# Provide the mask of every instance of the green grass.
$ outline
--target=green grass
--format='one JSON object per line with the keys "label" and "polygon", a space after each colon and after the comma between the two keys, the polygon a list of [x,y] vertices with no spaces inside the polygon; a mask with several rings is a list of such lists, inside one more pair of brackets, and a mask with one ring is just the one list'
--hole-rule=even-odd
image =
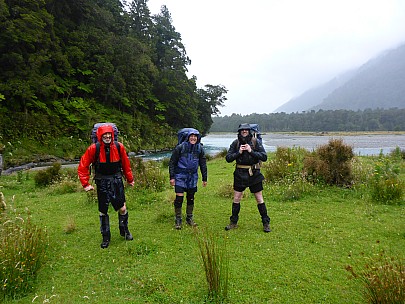
{"label": "green grass", "polygon": [[[232,183],[233,164],[228,164],[222,159],[214,159],[208,163],[208,186],[203,188],[200,181],[195,201],[195,219],[200,229],[225,238],[228,261],[228,303],[364,303],[362,287],[345,268],[349,265],[361,265],[365,256],[372,257],[383,251],[389,256],[404,258],[405,238],[405,205],[393,205],[373,204],[365,195],[349,189],[316,186],[293,201],[280,200],[280,189],[272,185],[265,185],[264,197],[271,220],[272,233],[263,233],[261,221],[253,195],[248,194],[243,198],[238,229],[226,232],[224,228],[229,222],[232,200],[223,193]],[[100,249],[101,239],[97,206],[83,191],[68,193],[34,187],[33,172],[28,177],[17,180],[17,175],[0,176],[0,192],[4,193],[7,204],[13,201],[13,207],[24,216],[30,213],[33,223],[46,229],[49,239],[45,266],[40,270],[35,286],[29,295],[19,299],[8,300],[4,303],[207,303],[208,286],[197,240],[193,229],[186,226],[180,231],[174,230],[173,189],[169,187],[159,193],[148,193],[130,188],[126,189],[129,213],[129,227],[135,240],[127,243],[119,235],[117,214],[110,208],[110,219],[112,238],[109,249]],[[67,234],[67,225],[74,227]]]}

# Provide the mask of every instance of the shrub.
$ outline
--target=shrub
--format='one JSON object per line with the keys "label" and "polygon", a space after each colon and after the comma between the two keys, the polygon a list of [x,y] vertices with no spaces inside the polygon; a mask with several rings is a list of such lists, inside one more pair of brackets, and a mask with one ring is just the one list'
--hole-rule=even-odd
{"label": "shrub", "polygon": [[61,165],[58,161],[51,166],[44,170],[41,170],[35,175],[34,179],[35,181],[35,185],[39,187],[44,187],[49,185],[61,179]]}
{"label": "shrub", "polygon": [[405,303],[405,266],[402,258],[392,258],[386,257],[384,253],[382,253],[376,258],[370,259],[362,269],[357,272],[350,265],[346,267],[346,270],[350,272],[353,277],[359,281],[363,288],[362,292],[365,303],[378,304],[385,304]]}
{"label": "shrub", "polygon": [[33,287],[38,272],[44,262],[47,243],[45,231],[35,226],[31,221],[29,216],[24,220],[20,215],[12,214],[8,210],[0,215],[1,222],[0,227],[0,286],[0,297],[4,299],[7,298],[15,298],[26,295]]}
{"label": "shrub", "polygon": [[401,150],[400,147],[397,146],[394,150],[391,151],[389,155],[393,158],[396,159],[400,160],[401,159],[405,159],[405,150]]}
{"label": "shrub", "polygon": [[306,177],[313,182],[323,182],[330,185],[344,186],[351,185],[353,180],[351,170],[351,164],[350,162],[354,156],[352,147],[344,144],[342,139],[331,139],[327,145],[320,146],[312,153],[304,158],[304,169]]}

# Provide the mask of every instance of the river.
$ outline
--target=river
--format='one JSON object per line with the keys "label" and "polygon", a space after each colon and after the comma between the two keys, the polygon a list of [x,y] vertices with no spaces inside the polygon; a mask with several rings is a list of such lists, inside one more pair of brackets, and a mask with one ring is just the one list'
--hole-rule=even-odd
{"label": "river", "polygon": [[[337,135],[321,134],[309,135],[291,134],[269,133],[262,135],[264,148],[268,152],[272,152],[276,151],[277,147],[300,147],[311,151],[322,145],[327,144],[330,139],[342,139],[345,144],[352,146],[355,154],[361,156],[379,155],[381,153],[388,154],[398,146],[401,150],[405,150],[405,134],[370,134],[348,135]],[[236,138],[236,134],[227,133],[221,134],[210,134],[202,138],[201,142],[203,143],[205,152],[210,155],[215,155],[224,149],[228,149],[233,140]],[[168,151],[163,153],[158,153],[145,156],[145,158],[158,160],[170,156]]]}

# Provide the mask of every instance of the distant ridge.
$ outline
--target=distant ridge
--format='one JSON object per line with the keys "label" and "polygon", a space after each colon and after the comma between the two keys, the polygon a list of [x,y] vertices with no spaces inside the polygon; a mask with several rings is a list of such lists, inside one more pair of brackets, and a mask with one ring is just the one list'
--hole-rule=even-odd
{"label": "distant ridge", "polygon": [[405,108],[405,43],[398,48],[386,51],[382,54],[364,64],[357,69],[352,70],[334,78],[324,84],[305,92],[299,96],[292,99],[275,110],[274,112],[282,112],[289,113],[316,110],[336,110],[341,109],[348,110],[352,110],[401,108]]}

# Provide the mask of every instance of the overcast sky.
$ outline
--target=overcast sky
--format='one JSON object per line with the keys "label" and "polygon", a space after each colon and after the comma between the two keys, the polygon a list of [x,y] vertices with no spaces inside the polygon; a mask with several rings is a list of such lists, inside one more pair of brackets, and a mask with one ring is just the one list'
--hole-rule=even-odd
{"label": "overcast sky", "polygon": [[152,14],[158,14],[162,5],[166,5],[172,17],[172,24],[181,35],[187,54],[191,60],[188,76],[197,76],[197,84],[200,89],[208,84],[225,86],[228,90],[225,106],[220,108],[221,115],[261,113],[272,113],[281,105],[311,88],[315,87],[352,68],[357,67],[384,51],[405,43],[405,0],[250,0],[246,1],[228,0],[148,0],[148,6]]}

